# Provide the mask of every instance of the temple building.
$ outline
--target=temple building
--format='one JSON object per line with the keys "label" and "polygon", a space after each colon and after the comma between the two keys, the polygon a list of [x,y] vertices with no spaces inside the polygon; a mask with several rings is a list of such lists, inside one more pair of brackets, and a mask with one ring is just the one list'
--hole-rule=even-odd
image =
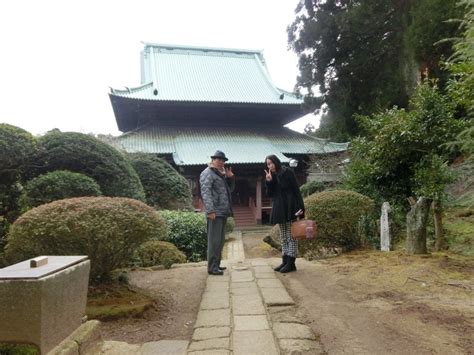
{"label": "temple building", "polygon": [[156,154],[170,162],[178,171],[188,179],[192,189],[194,206],[198,209],[202,207],[199,197],[199,176],[216,150],[224,151],[229,160],[226,165],[232,166],[236,179],[236,188],[233,193],[233,200],[236,222],[240,226],[267,222],[270,204],[264,193],[264,157],[273,153],[286,165],[292,160],[299,183],[306,182],[310,166],[319,156],[338,155],[347,151],[347,144],[329,142],[290,130],[283,126],[303,116],[302,98],[276,87],[272,82],[261,51],[197,47],[146,43],[141,54],[141,86],[119,89],[111,88],[110,97],[119,130],[124,133],[117,139],[118,147],[128,152],[140,152]]}

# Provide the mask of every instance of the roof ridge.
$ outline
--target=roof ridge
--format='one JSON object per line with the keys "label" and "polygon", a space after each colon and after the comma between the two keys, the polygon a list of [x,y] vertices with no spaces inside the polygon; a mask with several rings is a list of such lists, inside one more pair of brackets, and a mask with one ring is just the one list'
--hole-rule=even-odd
{"label": "roof ridge", "polygon": [[197,51],[206,51],[225,52],[240,53],[253,54],[257,54],[261,55],[263,52],[262,48],[257,50],[247,49],[227,48],[199,46],[183,45],[179,45],[159,43],[147,42],[142,42],[145,47],[165,48],[170,49],[181,49],[181,50],[185,49]]}
{"label": "roof ridge", "polygon": [[124,86],[124,89],[115,89],[111,87],[109,87],[111,91],[111,93],[115,94],[117,92],[127,92],[129,93],[133,91],[139,90],[147,86],[153,85],[153,82],[149,82],[133,87]]}

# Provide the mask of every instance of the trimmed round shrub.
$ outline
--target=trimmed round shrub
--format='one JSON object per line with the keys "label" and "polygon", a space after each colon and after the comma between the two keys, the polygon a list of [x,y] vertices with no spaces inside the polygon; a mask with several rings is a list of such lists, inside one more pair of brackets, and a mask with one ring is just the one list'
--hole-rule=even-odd
{"label": "trimmed round shrub", "polygon": [[148,267],[158,265],[163,265],[167,270],[174,264],[186,262],[186,255],[182,252],[172,243],[163,241],[152,240],[144,243],[136,250],[135,264],[139,266]]}
{"label": "trimmed round shrub", "polygon": [[108,280],[112,270],[127,264],[130,260],[136,248],[149,239],[162,239],[167,233],[166,223],[154,209],[139,201],[126,198],[94,197],[82,197],[51,202],[32,209],[21,216],[12,226],[8,235],[5,256],[9,263],[14,263],[40,255],[88,255],[91,261],[91,282],[96,282]]}
{"label": "trimmed round shrub", "polygon": [[360,219],[371,214],[374,208],[374,202],[368,197],[352,191],[344,190],[332,190],[311,195],[304,200],[306,209],[306,218],[316,220],[318,233],[316,240],[300,242],[299,245],[300,254],[303,255],[308,252],[321,246],[328,247],[340,247],[346,250],[351,250],[361,246],[361,237],[359,233]]}
{"label": "trimmed round shrub", "polygon": [[159,209],[182,210],[192,210],[192,196],[190,187],[186,179],[175,170],[169,163],[155,155],[142,153],[129,154],[131,163],[138,175],[144,188],[147,204]]}
{"label": "trimmed round shrub", "polygon": [[87,196],[98,196],[102,195],[99,185],[91,178],[85,175],[68,171],[59,170],[41,175],[29,181],[25,188],[25,204],[29,207],[34,207],[57,200],[76,197]]}
{"label": "trimmed round shrub", "polygon": [[51,171],[60,170],[66,170],[84,174],[94,179],[99,185],[103,194],[107,196],[135,198],[134,199],[145,201],[145,196],[143,188],[138,176],[126,157],[114,148],[91,136],[75,132],[62,132],[54,130],[39,138],[38,142],[39,148],[39,152],[37,156],[37,166],[41,166],[32,173],[34,177]]}
{"label": "trimmed round shrub", "polygon": [[19,198],[21,194],[21,183],[23,173],[28,169],[31,164],[32,158],[36,149],[36,139],[28,132],[18,127],[4,123],[0,123],[0,259],[3,250],[4,242],[4,237],[8,231],[10,225],[20,214]]}
{"label": "trimmed round shrub", "polygon": [[169,230],[168,234],[165,240],[172,243],[180,250],[185,253],[187,260],[193,262],[204,260],[206,260],[207,252],[207,223],[205,215],[201,213],[178,211],[172,211],[167,210],[163,211],[160,211],[160,213],[167,223]]}
{"label": "trimmed round shrub", "polygon": [[319,192],[325,190],[325,186],[322,182],[314,181],[310,181],[300,186],[300,191],[303,197],[306,197],[314,193]]}
{"label": "trimmed round shrub", "polygon": [[33,155],[36,150],[36,141],[32,134],[18,127],[4,123],[0,123],[0,180],[2,184],[10,184],[14,183],[22,171],[26,169],[31,161]]}

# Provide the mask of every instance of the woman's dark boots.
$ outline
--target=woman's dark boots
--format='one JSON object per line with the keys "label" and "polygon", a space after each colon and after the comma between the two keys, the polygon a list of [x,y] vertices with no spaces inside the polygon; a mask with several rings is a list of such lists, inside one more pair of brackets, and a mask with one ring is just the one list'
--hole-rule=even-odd
{"label": "woman's dark boots", "polygon": [[273,269],[278,272],[279,271],[286,265],[288,261],[288,257],[287,255],[283,255],[282,258],[282,264],[281,264],[278,266]]}
{"label": "woman's dark boots", "polygon": [[296,267],[295,263],[296,257],[294,257],[288,256],[288,260],[286,265],[282,267],[279,271],[282,273],[286,273],[298,270],[296,268]]}

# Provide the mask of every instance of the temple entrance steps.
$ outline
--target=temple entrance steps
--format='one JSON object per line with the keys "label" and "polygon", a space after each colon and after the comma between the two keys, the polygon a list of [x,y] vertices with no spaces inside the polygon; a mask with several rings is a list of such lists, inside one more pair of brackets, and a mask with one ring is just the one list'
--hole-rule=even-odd
{"label": "temple entrance steps", "polygon": [[235,223],[235,227],[236,229],[240,229],[248,227],[257,225],[255,217],[250,207],[244,206],[233,206],[234,217]]}

